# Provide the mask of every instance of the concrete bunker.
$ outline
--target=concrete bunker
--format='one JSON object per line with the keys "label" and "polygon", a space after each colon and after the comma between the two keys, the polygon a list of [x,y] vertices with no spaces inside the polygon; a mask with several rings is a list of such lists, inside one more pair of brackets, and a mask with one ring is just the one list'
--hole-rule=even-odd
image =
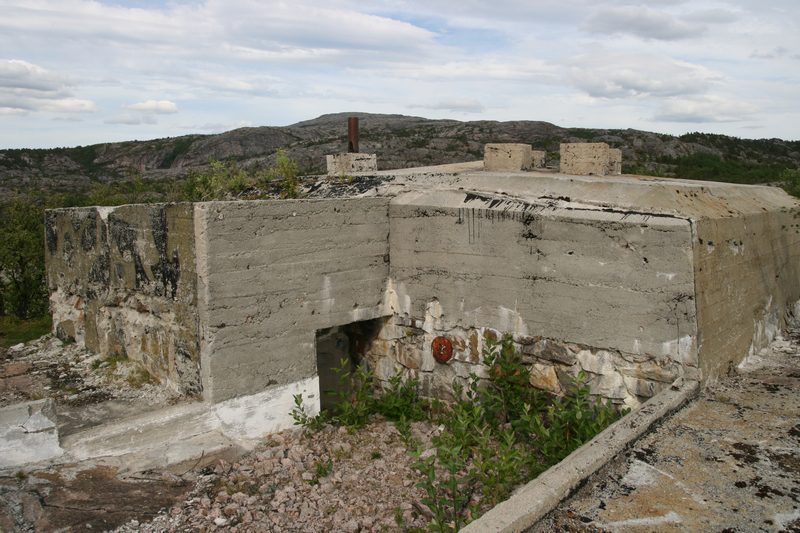
{"label": "concrete bunker", "polygon": [[[48,212],[48,274],[55,329],[100,352],[124,349],[162,379],[231,417],[252,412],[275,413],[270,429],[288,425],[293,393],[303,393],[307,405],[320,407],[319,334],[333,328],[375,326],[361,355],[382,381],[399,372],[418,378],[426,396],[447,395],[453,380],[486,374],[481,355],[487,339],[509,332],[533,371],[532,385],[556,393],[581,369],[589,375],[592,393],[634,407],[681,378],[711,380],[768,343],[800,309],[800,204],[777,188],[625,176],[581,176],[548,171],[485,171],[475,163],[426,169],[375,172],[346,183],[317,182],[305,200],[215,202],[58,210]],[[451,342],[454,356],[444,364],[434,360],[431,345],[440,336]],[[254,435],[265,426],[247,429]]]}

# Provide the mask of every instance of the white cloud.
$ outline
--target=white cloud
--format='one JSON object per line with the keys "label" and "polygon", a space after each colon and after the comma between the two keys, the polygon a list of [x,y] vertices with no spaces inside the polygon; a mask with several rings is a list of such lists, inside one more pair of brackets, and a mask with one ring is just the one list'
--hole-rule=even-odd
{"label": "white cloud", "polygon": [[14,107],[8,107],[0,106],[0,115],[8,115],[6,116],[15,115],[20,115],[28,113],[25,109]]}
{"label": "white cloud", "polygon": [[710,24],[728,24],[740,20],[740,13],[730,9],[714,8],[710,8],[687,13],[683,18],[686,20]]}
{"label": "white cloud", "polygon": [[460,113],[480,113],[484,111],[485,107],[480,101],[473,99],[454,99],[450,100],[445,100],[432,104],[414,104],[407,106],[412,109],[416,108],[442,111],[442,110]]}
{"label": "white cloud", "polygon": [[684,21],[668,13],[637,6],[603,8],[592,16],[586,21],[585,28],[591,32],[613,35],[614,34],[629,34],[644,39],[664,40],[669,41],[697,37],[703,34],[706,30],[705,25]]}
{"label": "white cloud", "polygon": [[538,79],[545,81],[552,79],[556,74],[557,69],[541,60],[530,58],[520,58],[516,61],[509,61],[508,58],[490,56],[473,60],[451,61],[440,63],[406,63],[392,66],[382,70],[383,74],[393,74],[399,77],[410,78],[445,80],[524,80]]}
{"label": "white cloud", "polygon": [[659,121],[670,122],[699,123],[712,123],[735,122],[746,120],[759,111],[758,107],[750,103],[714,96],[708,96],[697,98],[677,98],[666,100],[654,118]]}
{"label": "white cloud", "polygon": [[20,114],[30,112],[60,112],[73,113],[92,112],[96,111],[96,104],[90,100],[73,97],[67,89],[68,83],[64,77],[29,62],[15,59],[1,59],[0,64],[0,108],[4,109],[3,114]]}
{"label": "white cloud", "polygon": [[[343,109],[391,113],[423,108],[429,116],[547,120],[561,124],[629,127],[679,132],[685,122],[665,122],[672,119],[713,120],[718,133],[747,134],[739,117],[758,122],[770,136],[796,136],[796,88],[800,83],[800,31],[796,31],[800,5],[794,0],[565,0],[555,1],[507,0],[493,3],[480,0],[345,0],[313,1],[246,0],[136,1],[137,9],[120,0],[0,0],[0,49],[8,59],[0,60],[0,112],[5,127],[0,129],[0,147],[51,142],[57,145],[127,139],[134,125],[137,138],[171,136],[191,132],[190,125],[208,125],[208,131],[245,121],[258,125],[288,124]],[[53,117],[84,117],[85,123],[66,124]],[[752,114],[740,102],[756,103],[759,110]],[[715,103],[725,112],[713,113]]]}
{"label": "white cloud", "polygon": [[0,87],[8,89],[23,90],[27,90],[48,93],[56,92],[64,87],[65,83],[62,78],[36,65],[23,60],[11,59],[0,59]]}
{"label": "white cloud", "polygon": [[97,110],[95,103],[89,100],[70,97],[45,100],[41,102],[37,102],[37,109],[42,111],[55,112],[82,113],[93,112]]}
{"label": "white cloud", "polygon": [[155,117],[149,114],[139,113],[141,114],[123,114],[108,118],[104,120],[104,124],[119,125],[153,125],[158,123]]}
{"label": "white cloud", "polygon": [[143,102],[133,104],[126,106],[129,109],[146,113],[165,114],[171,114],[179,112],[177,106],[174,102],[167,100],[148,100]]}
{"label": "white cloud", "polygon": [[643,54],[623,54],[599,50],[573,59],[570,64],[569,80],[577,87],[593,97],[607,98],[666,97],[702,93],[708,90],[713,82],[721,78],[718,74],[702,66],[674,60],[667,57]]}
{"label": "white cloud", "polygon": [[758,50],[751,53],[750,57],[756,59],[772,59],[789,58],[795,60],[800,60],[800,53],[793,52],[783,46],[778,46],[767,52],[762,52]]}

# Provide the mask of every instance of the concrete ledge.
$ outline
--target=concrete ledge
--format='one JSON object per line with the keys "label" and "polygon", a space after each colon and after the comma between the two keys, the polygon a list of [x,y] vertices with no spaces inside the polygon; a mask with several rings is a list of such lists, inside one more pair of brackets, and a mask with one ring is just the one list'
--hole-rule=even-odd
{"label": "concrete ledge", "polygon": [[[317,376],[285,385],[277,386],[260,393],[211,404],[206,402],[178,405],[128,418],[67,436],[63,440],[63,461],[78,461],[98,459],[117,464],[125,471],[136,471],[167,466],[232,448],[244,450],[252,449],[265,435],[293,427],[290,411],[294,405],[293,395],[301,393],[310,415],[319,411],[319,384]],[[42,457],[23,461],[27,463],[49,458]]]}
{"label": "concrete ledge", "polygon": [[496,506],[484,515],[461,530],[465,533],[506,532],[520,532],[532,526],[553,509],[587,478],[598,470],[631,443],[648,431],[653,424],[681,407],[699,391],[699,381],[685,381],[681,378],[670,387],[648,401],[641,407],[610,426],[559,463],[516,491],[510,498]]}

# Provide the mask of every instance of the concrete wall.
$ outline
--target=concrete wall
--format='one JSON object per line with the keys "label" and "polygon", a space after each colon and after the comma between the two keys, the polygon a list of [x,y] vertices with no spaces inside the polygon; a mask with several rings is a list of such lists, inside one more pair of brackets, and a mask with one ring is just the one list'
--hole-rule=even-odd
{"label": "concrete wall", "polygon": [[733,217],[705,218],[697,221],[697,237],[694,255],[698,321],[700,332],[701,367],[705,379],[715,379],[740,362],[745,355],[759,352],[786,326],[787,319],[800,319],[800,316],[789,316],[800,297],[800,207],[746,213]]}
{"label": "concrete wall", "polygon": [[195,207],[195,227],[198,255],[198,289],[204,397],[215,402],[311,377],[316,374],[315,330],[385,315],[383,297],[389,272],[388,225],[388,199],[350,199],[346,200],[296,200],[199,203]]}
{"label": "concrete wall", "polygon": [[175,389],[188,394],[198,394],[200,390],[196,308],[194,230],[191,204],[156,205],[131,205],[114,208],[99,207],[51,210],[46,215],[46,250],[47,276],[55,332],[61,337],[74,339],[91,350],[105,355],[122,354],[139,361],[154,375]]}
{"label": "concrete wall", "polygon": [[[409,193],[396,198],[390,206],[392,305],[397,318],[384,335],[386,353],[372,355],[382,377],[401,367],[417,371],[429,390],[445,390],[454,376],[466,377],[470,371],[482,372],[481,354],[485,336],[511,332],[533,365],[540,385],[555,391],[581,368],[591,373],[593,392],[633,404],[650,396],[687,369],[697,365],[693,267],[692,232],[690,221],[672,216],[648,216],[612,211],[566,209],[505,198],[451,191]],[[437,334],[454,338],[456,360],[444,366],[433,361],[429,345]],[[390,340],[400,345],[392,349]]]}
{"label": "concrete wall", "polygon": [[[579,370],[588,372],[594,393],[636,406],[682,374],[712,379],[766,344],[800,308],[800,204],[776,188],[631,177],[590,178],[531,172],[536,178],[480,172],[444,177],[434,174],[401,183],[380,182],[387,191],[412,190],[398,197],[234,202],[49,210],[46,227],[48,275],[55,331],[103,354],[124,353],[145,363],[153,374],[179,390],[217,402],[311,379],[316,375],[315,331],[381,317],[376,339],[365,353],[383,380],[399,370],[419,377],[427,395],[447,395],[453,379],[486,372],[482,357],[485,340],[509,331],[531,367],[533,385],[558,393]],[[455,359],[446,365],[434,362],[430,344],[437,335],[453,341]],[[465,192],[495,189],[503,193]]]}

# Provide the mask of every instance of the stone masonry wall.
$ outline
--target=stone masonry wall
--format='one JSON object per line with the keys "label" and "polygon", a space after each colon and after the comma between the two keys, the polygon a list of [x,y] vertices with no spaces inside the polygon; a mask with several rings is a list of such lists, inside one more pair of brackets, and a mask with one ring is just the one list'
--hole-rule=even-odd
{"label": "stone masonry wall", "polygon": [[[558,207],[465,192],[441,191],[410,193],[396,198],[390,206],[391,287],[389,299],[396,318],[388,323],[369,355],[382,379],[403,368],[418,376],[427,392],[443,395],[454,377],[466,378],[471,371],[481,375],[486,369],[481,365],[484,338],[510,332],[532,365],[534,385],[559,393],[565,381],[582,369],[588,372],[593,393],[635,406],[681,375],[696,373],[697,357],[691,224],[687,220],[668,216],[647,216],[604,210],[563,209]],[[455,357],[449,364],[435,363],[431,351],[431,340],[441,335],[452,339]]]}
{"label": "stone masonry wall", "polygon": [[166,382],[174,389],[191,395],[200,393],[195,276],[194,233],[191,204],[155,205],[124,205],[113,209],[101,207],[51,210],[46,215],[46,249],[47,275],[54,331],[59,337],[73,339],[91,350],[104,355],[121,354],[142,362],[152,375]]}
{"label": "stone masonry wall", "polygon": [[262,391],[272,386],[290,383],[316,375],[315,332],[321,329],[379,317],[386,314],[383,300],[389,272],[388,224],[388,199],[375,199],[214,202],[195,204],[195,216],[198,256],[198,287],[204,396],[213,402]]}

